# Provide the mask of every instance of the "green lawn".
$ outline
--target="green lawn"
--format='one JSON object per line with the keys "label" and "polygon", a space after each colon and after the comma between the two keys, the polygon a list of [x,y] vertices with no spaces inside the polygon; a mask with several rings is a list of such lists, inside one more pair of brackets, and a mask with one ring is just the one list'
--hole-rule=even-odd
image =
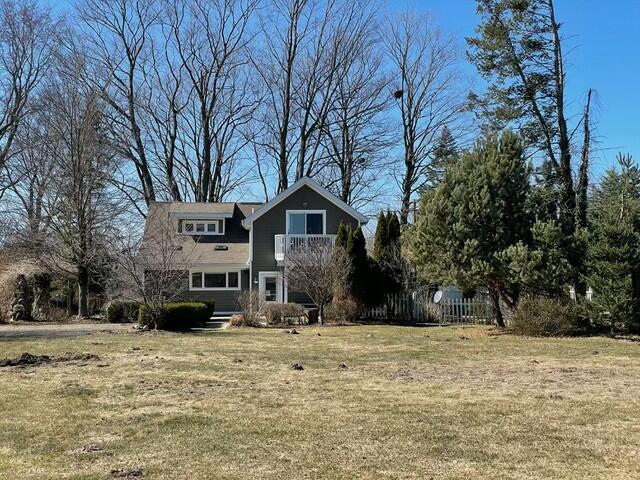
{"label": "green lawn", "polygon": [[[302,329],[299,336],[276,330],[232,329],[209,334],[122,333],[58,339],[0,341],[0,359],[26,352],[37,354],[90,353],[100,355],[100,360],[51,363],[44,366],[0,368],[0,479],[109,479],[113,468],[141,468],[145,479],[299,479],[303,478],[522,479],[526,478],[623,479],[640,476],[640,343],[600,338],[576,339],[534,339],[492,334],[488,328],[422,328],[353,326]],[[304,366],[303,372],[289,369],[296,360]]]}

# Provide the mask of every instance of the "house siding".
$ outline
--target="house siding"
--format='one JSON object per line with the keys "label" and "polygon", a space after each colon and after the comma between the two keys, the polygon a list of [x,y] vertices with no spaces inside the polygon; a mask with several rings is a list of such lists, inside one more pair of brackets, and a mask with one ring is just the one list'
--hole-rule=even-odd
{"label": "house siding", "polygon": [[[326,210],[326,234],[336,234],[340,223],[350,224],[355,227],[360,223],[357,219],[311,188],[305,185],[274,206],[253,222],[253,261],[252,265],[253,287],[257,289],[259,272],[272,271],[281,271],[283,267],[278,267],[274,256],[275,240],[275,235],[286,233],[286,210]],[[303,299],[306,295],[296,294],[293,299],[290,291],[290,301],[294,300],[303,303],[308,303]]]}

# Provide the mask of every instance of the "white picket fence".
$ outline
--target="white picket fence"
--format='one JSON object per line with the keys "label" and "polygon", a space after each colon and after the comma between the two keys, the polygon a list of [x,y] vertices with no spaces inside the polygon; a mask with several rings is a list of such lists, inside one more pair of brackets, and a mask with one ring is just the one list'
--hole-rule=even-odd
{"label": "white picket fence", "polygon": [[383,319],[397,321],[405,321],[415,323],[460,324],[466,323],[475,324],[490,324],[494,321],[492,307],[487,296],[479,294],[472,298],[444,298],[437,304],[433,302],[433,291],[413,291],[387,294],[384,303],[377,306],[366,309],[362,317],[366,319]]}

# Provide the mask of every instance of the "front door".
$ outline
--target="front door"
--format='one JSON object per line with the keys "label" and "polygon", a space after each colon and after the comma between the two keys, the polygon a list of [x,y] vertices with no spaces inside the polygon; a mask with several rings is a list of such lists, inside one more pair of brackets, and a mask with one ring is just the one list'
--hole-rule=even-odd
{"label": "front door", "polygon": [[282,303],[282,276],[280,272],[259,272],[259,291],[262,298],[269,303]]}

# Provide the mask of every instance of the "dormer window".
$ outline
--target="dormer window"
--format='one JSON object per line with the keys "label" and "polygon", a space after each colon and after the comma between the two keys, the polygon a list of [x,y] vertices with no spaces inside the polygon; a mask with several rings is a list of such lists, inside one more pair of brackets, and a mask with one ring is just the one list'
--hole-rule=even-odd
{"label": "dormer window", "polygon": [[194,220],[181,220],[181,233],[188,235],[224,235],[224,219]]}

